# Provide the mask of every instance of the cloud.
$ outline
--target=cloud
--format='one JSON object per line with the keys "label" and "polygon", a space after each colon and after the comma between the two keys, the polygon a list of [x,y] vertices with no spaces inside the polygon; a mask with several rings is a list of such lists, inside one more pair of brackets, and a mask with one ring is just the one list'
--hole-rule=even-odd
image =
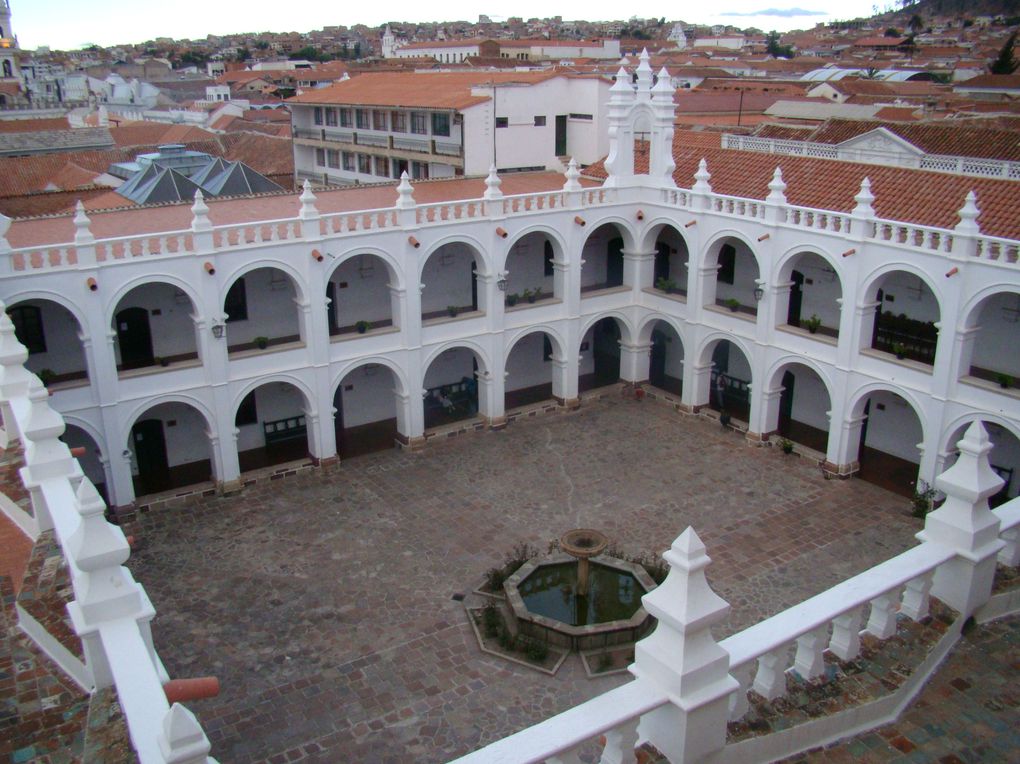
{"label": "cloud", "polygon": [[809,16],[824,16],[829,14],[822,11],[815,11],[798,8],[780,9],[772,8],[750,12],[722,12],[718,15],[724,16],[741,17],[763,16],[786,17]]}

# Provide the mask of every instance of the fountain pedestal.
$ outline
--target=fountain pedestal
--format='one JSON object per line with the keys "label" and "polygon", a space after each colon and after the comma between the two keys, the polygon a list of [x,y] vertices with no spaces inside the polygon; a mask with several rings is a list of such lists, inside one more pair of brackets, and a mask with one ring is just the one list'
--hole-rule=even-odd
{"label": "fountain pedestal", "polygon": [[608,540],[605,535],[597,531],[589,529],[577,529],[566,532],[560,539],[560,549],[567,554],[578,560],[577,579],[575,594],[580,597],[587,596],[589,589],[590,566],[589,559],[603,552],[608,545]]}

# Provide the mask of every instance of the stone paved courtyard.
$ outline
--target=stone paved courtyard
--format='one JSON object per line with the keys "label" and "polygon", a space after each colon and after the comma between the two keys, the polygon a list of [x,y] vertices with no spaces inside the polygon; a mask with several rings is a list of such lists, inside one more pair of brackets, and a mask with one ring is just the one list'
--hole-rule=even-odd
{"label": "stone paved courtyard", "polygon": [[629,553],[661,552],[690,524],[702,537],[714,562],[707,571],[711,584],[734,608],[718,638],[783,609],[911,546],[922,522],[909,517],[907,500],[860,481],[826,480],[815,464],[772,448],[755,448],[709,419],[681,415],[657,403],[607,398],[574,412],[518,422],[503,430],[455,437],[413,454],[389,452],[349,460],[336,467],[250,489],[239,497],[206,499],[190,506],[143,513],[134,527],[143,544],[128,563],[156,605],[155,642],[173,677],[217,675],[224,686],[219,698],[192,703],[221,761],[445,761],[550,716],[627,680],[623,676],[587,680],[578,657],[572,655],[553,678],[480,653],[456,593],[467,593],[519,541],[541,547],[572,527],[598,527]]}

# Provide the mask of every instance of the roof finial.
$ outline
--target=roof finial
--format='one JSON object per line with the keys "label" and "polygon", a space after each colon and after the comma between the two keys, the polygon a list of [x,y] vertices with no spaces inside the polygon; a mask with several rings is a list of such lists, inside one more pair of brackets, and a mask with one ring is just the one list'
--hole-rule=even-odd
{"label": "roof finial", "polygon": [[637,90],[640,92],[648,92],[651,90],[653,81],[653,72],[650,65],[650,57],[646,48],[642,52],[639,58],[639,65],[636,71],[637,77]]}
{"label": "roof finial", "polygon": [[582,187],[579,181],[580,173],[577,167],[576,160],[572,157],[570,161],[565,175],[567,179],[563,187],[563,191],[581,191]]}
{"label": "roof finial", "polygon": [[697,171],[694,176],[696,182],[692,188],[692,191],[703,193],[711,193],[712,189],[709,182],[711,175],[708,170],[706,161],[703,157],[699,163]]}
{"label": "roof finial", "polygon": [[497,199],[503,196],[501,189],[502,182],[498,175],[496,167],[493,163],[490,167],[488,175],[485,180],[486,190],[483,195],[485,199]]}
{"label": "roof finial", "polygon": [[73,220],[76,229],[74,238],[75,244],[89,244],[94,243],[95,239],[90,230],[90,220],[85,211],[83,202],[79,199],[76,205],[76,213]]}
{"label": "roof finial", "polygon": [[315,205],[317,198],[313,192],[311,184],[309,180],[305,179],[302,189],[302,193],[299,198],[301,205],[299,216],[302,219],[310,219],[318,216],[318,211]]}
{"label": "roof finial", "polygon": [[191,209],[193,215],[192,230],[197,232],[211,230],[212,224],[208,217],[209,208],[204,201],[204,195],[200,189],[196,189],[194,196],[194,203]]}
{"label": "roof finial", "polygon": [[396,203],[396,207],[402,209],[415,208],[416,202],[413,196],[413,188],[409,181],[409,177],[406,170],[401,173],[400,181],[397,187],[398,198]]}
{"label": "roof finial", "polygon": [[872,204],[876,198],[871,191],[871,184],[869,178],[865,177],[862,181],[859,193],[854,197],[856,205],[853,211],[854,215],[860,217],[866,217],[870,218],[875,216],[875,211]]}
{"label": "roof finial", "polygon": [[787,200],[784,193],[787,186],[783,180],[781,168],[777,166],[774,172],[773,178],[768,187],[770,191],[765,201],[777,204],[785,204]]}
{"label": "roof finial", "polygon": [[977,221],[980,214],[980,210],[977,204],[977,199],[975,191],[971,190],[966,196],[964,205],[958,212],[960,219],[959,223],[955,226],[954,230],[957,234],[978,236],[981,232],[980,227]]}

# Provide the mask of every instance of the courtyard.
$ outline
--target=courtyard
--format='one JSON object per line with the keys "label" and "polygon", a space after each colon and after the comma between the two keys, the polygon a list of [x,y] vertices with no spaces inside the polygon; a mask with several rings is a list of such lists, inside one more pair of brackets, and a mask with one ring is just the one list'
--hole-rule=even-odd
{"label": "courtyard", "polygon": [[608,396],[571,412],[519,420],[504,430],[434,440],[420,453],[383,452],[350,459],[337,466],[247,488],[241,496],[201,498],[190,505],[141,513],[131,529],[142,541],[128,563],[158,610],[153,629],[157,648],[173,678],[216,675],[223,686],[219,697],[187,704],[196,712],[220,761],[448,761],[627,681],[626,675],[588,679],[576,654],[551,677],[480,652],[459,597],[478,601],[472,590],[515,544],[526,541],[544,552],[550,541],[575,526],[600,529],[627,553],[662,552],[689,524],[697,530],[713,560],[707,574],[712,587],[733,606],[719,639],[911,547],[922,522],[909,516],[909,500],[859,480],[828,480],[812,461],[771,448],[755,448],[711,419],[679,414],[663,405]]}

